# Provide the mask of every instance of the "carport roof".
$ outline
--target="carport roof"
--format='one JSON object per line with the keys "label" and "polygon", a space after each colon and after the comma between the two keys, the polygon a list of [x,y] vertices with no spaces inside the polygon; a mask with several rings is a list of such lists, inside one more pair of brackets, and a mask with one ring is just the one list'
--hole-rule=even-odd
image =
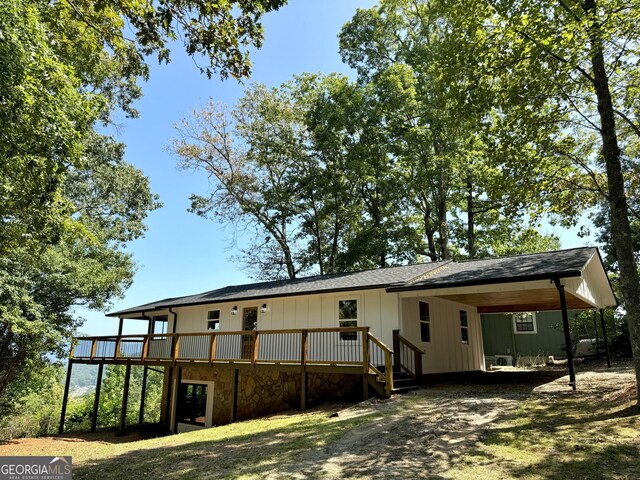
{"label": "carport roof", "polygon": [[390,287],[388,291],[403,291],[502,283],[520,281],[528,281],[555,278],[562,278],[579,277],[586,264],[599,250],[594,247],[581,247],[572,249],[497,258],[492,258],[454,262],[449,262],[441,266],[426,278],[396,286]]}

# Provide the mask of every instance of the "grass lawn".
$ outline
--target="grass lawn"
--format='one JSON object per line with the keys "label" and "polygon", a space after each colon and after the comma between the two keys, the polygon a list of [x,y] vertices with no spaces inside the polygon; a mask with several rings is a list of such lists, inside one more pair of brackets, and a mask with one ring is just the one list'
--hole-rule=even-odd
{"label": "grass lawn", "polygon": [[178,435],[139,440],[134,433],[120,438],[107,433],[20,440],[0,444],[0,455],[73,455],[74,479],[211,478],[434,478],[479,479],[517,478],[534,479],[560,478],[565,479],[640,478],[640,414],[632,407],[633,376],[629,367],[611,370],[597,369],[578,373],[578,392],[572,392],[566,385],[566,378],[501,385],[443,385],[382,401],[374,400],[343,409],[337,418],[330,418],[328,409],[302,414],[281,415]]}
{"label": "grass lawn", "polygon": [[557,478],[568,479],[640,479],[640,416],[636,407],[631,405],[629,396],[622,389],[619,395],[568,394],[560,398],[536,398],[525,401],[499,421],[445,473],[444,477],[460,479],[493,479],[514,478],[537,479]]}

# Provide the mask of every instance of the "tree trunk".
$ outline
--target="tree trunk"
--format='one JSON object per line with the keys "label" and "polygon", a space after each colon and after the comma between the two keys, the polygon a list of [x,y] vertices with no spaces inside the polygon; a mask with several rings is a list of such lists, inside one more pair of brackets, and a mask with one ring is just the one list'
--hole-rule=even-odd
{"label": "tree trunk", "polygon": [[449,227],[447,219],[446,196],[445,192],[441,191],[437,210],[438,220],[438,224],[440,255],[440,260],[447,260],[450,258],[449,245]]}
{"label": "tree trunk", "polygon": [[621,154],[617,138],[614,111],[605,63],[600,28],[595,0],[584,0],[583,7],[588,17],[593,20],[589,29],[592,68],[593,72],[593,86],[597,97],[602,143],[602,153],[606,166],[608,185],[608,196],[611,219],[611,237],[615,249],[620,275],[620,282],[629,330],[637,383],[640,387],[640,284],[634,254],[621,162]]}
{"label": "tree trunk", "polygon": [[470,175],[469,177],[468,175],[466,184],[467,190],[467,228],[468,250],[468,254],[471,259],[475,258],[477,253],[476,251],[475,238],[475,215],[474,208],[473,187]]}

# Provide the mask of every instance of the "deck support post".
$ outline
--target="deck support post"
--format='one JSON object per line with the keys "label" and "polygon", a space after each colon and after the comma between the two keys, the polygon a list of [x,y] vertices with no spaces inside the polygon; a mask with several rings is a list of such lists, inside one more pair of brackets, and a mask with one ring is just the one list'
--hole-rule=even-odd
{"label": "deck support post", "polygon": [[611,368],[611,359],[608,341],[606,330],[606,325],[604,317],[604,309],[600,308],[600,316],[601,324],[603,332],[603,341],[605,346],[605,350],[607,361],[607,368]]}
{"label": "deck support post", "polygon": [[92,415],[91,426],[91,431],[92,433],[96,431],[99,405],[101,389],[102,380],[104,364],[100,363],[98,366],[98,369],[96,383],[93,409]]}
{"label": "deck support post", "polygon": [[175,404],[173,409],[174,413],[173,433],[177,433],[178,425],[178,414],[177,407],[179,399],[181,383],[182,379],[182,367],[177,367],[176,383],[175,390],[175,394],[174,398],[176,399]]}
{"label": "deck support post", "polygon": [[306,369],[307,360],[308,354],[308,330],[302,330],[301,335],[301,387],[300,410],[305,411],[307,407],[308,387],[308,375]]}
{"label": "deck support post", "polygon": [[58,432],[60,435],[64,433],[64,426],[68,399],[72,369],[73,363],[71,359],[69,359],[65,383],[61,413],[59,428]]}
{"label": "deck support post", "polygon": [[567,356],[569,371],[570,382],[569,383],[573,390],[576,390],[576,381],[574,365],[573,355],[567,309],[566,299],[564,287],[560,282],[560,279],[556,277],[553,281],[559,293],[561,307],[565,346]]}
{"label": "deck support post", "polygon": [[145,365],[143,368],[143,374],[141,390],[141,396],[139,414],[139,419],[138,423],[143,426],[144,422],[145,402],[148,371],[148,366]]}
{"label": "deck support post", "polygon": [[362,332],[363,361],[363,373],[362,377],[363,389],[363,400],[365,401],[369,399],[369,387],[368,383],[369,367],[370,360],[369,355],[369,331],[367,330],[366,332]]}
{"label": "deck support post", "polygon": [[168,367],[167,374],[167,394],[165,406],[165,418],[164,423],[166,430],[170,432],[171,428],[171,413],[173,385],[173,367]]}
{"label": "deck support post", "polygon": [[121,410],[120,421],[118,435],[124,435],[125,431],[127,406],[129,390],[131,369],[131,364],[126,364],[125,374],[123,392],[123,396]]}
{"label": "deck support post", "polygon": [[239,371],[237,368],[233,370],[233,396],[231,421],[236,423],[237,419],[238,393],[239,375]]}

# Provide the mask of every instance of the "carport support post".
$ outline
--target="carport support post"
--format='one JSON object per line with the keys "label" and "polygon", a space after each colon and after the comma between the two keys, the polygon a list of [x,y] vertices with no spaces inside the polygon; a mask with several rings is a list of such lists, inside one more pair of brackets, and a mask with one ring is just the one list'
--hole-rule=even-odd
{"label": "carport support post", "polygon": [[600,315],[601,323],[603,334],[603,340],[604,342],[607,361],[607,367],[611,369],[611,360],[610,353],[607,336],[606,330],[606,326],[604,316],[604,309],[600,308]]}
{"label": "carport support post", "polygon": [[91,432],[95,432],[96,430],[99,404],[103,371],[104,364],[100,363],[98,367],[98,371],[97,375],[95,393],[94,399],[93,412],[91,424]]}
{"label": "carport support post", "polygon": [[66,378],[62,404],[60,421],[59,428],[58,432],[60,435],[64,433],[64,426],[68,399],[72,369],[73,362],[69,358]]}
{"label": "carport support post", "polygon": [[119,430],[118,435],[124,435],[125,431],[126,417],[128,398],[130,380],[131,368],[131,364],[127,364],[126,366],[124,383],[122,405],[121,410]]}
{"label": "carport support post", "polygon": [[573,390],[576,390],[576,382],[573,357],[573,352],[571,342],[570,332],[564,286],[560,282],[560,278],[555,278],[553,281],[559,293],[561,307],[563,327],[569,371],[570,380],[569,385],[572,386]]}

